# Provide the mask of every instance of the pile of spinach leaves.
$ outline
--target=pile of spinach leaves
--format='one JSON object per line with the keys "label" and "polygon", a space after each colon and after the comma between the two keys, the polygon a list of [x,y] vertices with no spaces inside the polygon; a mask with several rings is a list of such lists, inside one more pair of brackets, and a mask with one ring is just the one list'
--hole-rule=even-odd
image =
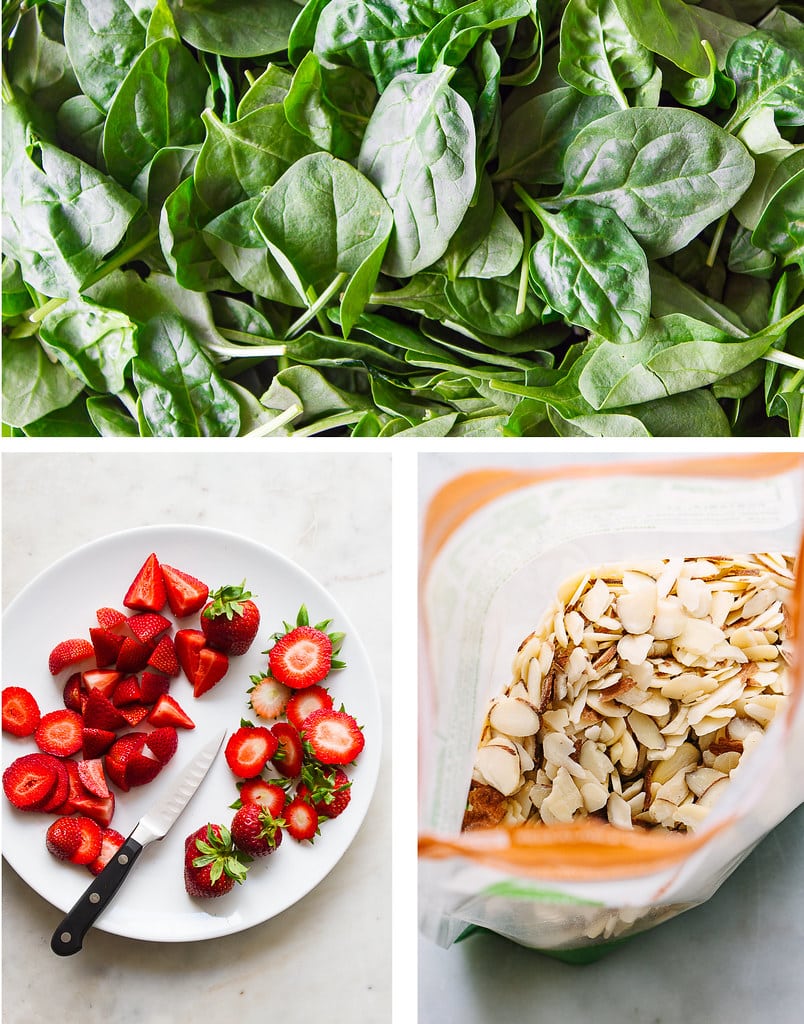
{"label": "pile of spinach leaves", "polygon": [[3,0],[3,417],[7,434],[38,436],[302,436],[335,432],[354,436],[803,435],[804,424],[804,6],[749,0],[415,0],[65,0]]}

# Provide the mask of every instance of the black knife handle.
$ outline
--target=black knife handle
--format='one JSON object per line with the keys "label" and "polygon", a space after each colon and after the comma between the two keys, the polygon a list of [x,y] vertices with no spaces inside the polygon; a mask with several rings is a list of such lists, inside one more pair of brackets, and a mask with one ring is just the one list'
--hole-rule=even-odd
{"label": "black knife handle", "polygon": [[129,835],[121,847],[72,908],[55,931],[51,940],[51,949],[60,956],[72,955],[81,949],[84,936],[101,913],[111,901],[144,847]]}

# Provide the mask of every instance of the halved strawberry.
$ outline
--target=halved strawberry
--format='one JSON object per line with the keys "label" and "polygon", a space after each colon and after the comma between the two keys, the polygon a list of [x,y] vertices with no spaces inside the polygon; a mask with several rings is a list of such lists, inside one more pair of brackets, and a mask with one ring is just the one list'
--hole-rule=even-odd
{"label": "halved strawberry", "polygon": [[46,833],[46,846],[49,852],[58,859],[68,861],[76,854],[82,843],[82,833],[79,819],[75,817],[62,816],[53,821]]}
{"label": "halved strawberry", "polygon": [[41,753],[18,756],[3,772],[3,787],[6,796],[15,808],[22,810],[38,809],[37,805],[46,802],[58,781],[57,769],[51,761],[43,761]]}
{"label": "halved strawberry", "polygon": [[194,577],[176,568],[162,564],[161,569],[170,609],[174,616],[181,618],[200,610],[204,605],[207,599],[209,591],[207,585]]}
{"label": "halved strawberry", "polygon": [[84,709],[84,724],[85,728],[101,729],[114,731],[127,724],[126,719],[107,697],[98,691],[91,691],[88,695]]}
{"label": "halved strawberry", "polygon": [[297,730],[301,730],[304,721],[309,714],[316,710],[330,708],[334,705],[332,698],[326,689],[317,684],[307,688],[295,691],[288,702],[286,713],[288,720],[295,726]]}
{"label": "halved strawberry", "polygon": [[332,643],[328,635],[321,630],[308,626],[299,626],[277,639],[269,654],[269,663],[271,674],[277,679],[294,689],[301,689],[320,683],[328,674],[331,668],[332,650]]}
{"label": "halved strawberry", "polygon": [[89,759],[97,758],[107,750],[116,739],[116,733],[112,731],[102,729],[85,727],[82,731],[82,758]]}
{"label": "halved strawberry", "polygon": [[145,732],[132,732],[124,735],[117,739],[108,750],[105,759],[105,767],[109,779],[122,790],[127,791],[130,787],[127,777],[128,764],[132,756],[142,750],[145,740]]}
{"label": "halved strawberry", "polygon": [[294,778],[299,775],[303,764],[304,751],[300,734],[290,722],[278,722],[270,729],[278,742],[277,750],[271,757],[272,764],[285,778]]}
{"label": "halved strawberry", "polygon": [[200,630],[190,629],[177,630],[174,639],[175,651],[182,670],[191,682],[197,668],[200,653],[206,646],[206,638]]}
{"label": "halved strawberry", "polygon": [[312,842],[314,837],[318,832],[319,819],[316,810],[308,803],[298,796],[285,806],[283,813],[286,829],[291,836],[298,841],[308,841]]}
{"label": "halved strawberry", "polygon": [[162,765],[166,764],[176,752],[178,741],[176,730],[172,725],[158,728],[147,734],[145,744]]}
{"label": "halved strawberry", "polygon": [[260,774],[267,762],[275,754],[278,744],[277,738],[265,727],[256,727],[244,721],[239,729],[229,737],[225,750],[225,758],[232,772],[239,777],[245,779],[252,778]]}
{"label": "halved strawberry", "polygon": [[193,695],[197,698],[210,689],[226,675],[229,665],[229,661],[227,655],[209,648],[205,648],[200,652],[197,666],[194,675],[191,680],[193,684]]}
{"label": "halved strawberry", "polygon": [[94,649],[91,643],[85,639],[77,638],[63,641],[56,645],[50,653],[48,663],[51,674],[55,676],[70,665],[78,663],[94,657]]}
{"label": "halved strawberry", "polygon": [[274,720],[284,713],[291,692],[288,687],[269,676],[252,675],[250,678],[253,685],[248,691],[250,695],[249,702],[258,717],[268,720]]}
{"label": "halved strawberry", "polygon": [[104,669],[93,669],[80,674],[83,688],[87,694],[91,692],[96,691],[105,697],[111,698],[118,683],[122,678],[122,673],[114,670]]}
{"label": "halved strawberry", "polygon": [[18,686],[9,686],[2,689],[2,731],[18,737],[24,737],[33,735],[40,721],[41,713],[35,698],[26,688]]}
{"label": "halved strawberry", "polygon": [[78,713],[65,708],[45,714],[41,719],[34,734],[34,741],[41,751],[61,757],[68,757],[77,752],[81,749],[82,739],[83,717]]}
{"label": "halved strawberry", "polygon": [[125,705],[142,702],[143,697],[138,678],[136,675],[130,675],[120,680],[116,685],[111,695],[111,700],[114,705],[119,708]]}
{"label": "halved strawberry", "polygon": [[126,594],[123,603],[127,608],[148,611],[161,612],[167,601],[167,594],[159,563],[155,553],[151,553],[147,558],[135,577]]}
{"label": "halved strawberry", "polygon": [[65,684],[63,691],[63,700],[65,707],[79,713],[83,713],[83,708],[86,698],[86,694],[83,689],[82,680],[82,673],[76,672],[71,675]]}
{"label": "halved strawberry", "polygon": [[152,757],[143,750],[134,751],[128,760],[126,767],[126,783],[129,788],[136,787],[148,784],[158,775],[162,768],[162,763],[154,757]]}
{"label": "halved strawberry", "polygon": [[82,784],[88,792],[97,797],[105,798],[109,796],[109,791],[102,760],[97,758],[77,762],[77,771]]}
{"label": "halved strawberry", "polygon": [[102,828],[108,827],[113,817],[115,806],[115,796],[111,791],[107,799],[88,794],[81,796],[70,797],[70,805],[72,809],[92,819]]}
{"label": "halved strawberry", "polygon": [[355,760],[364,747],[365,741],[362,731],[353,717],[345,712],[328,709],[321,709],[311,713],[305,720],[302,732],[302,738],[309,746],[314,757],[323,764],[347,764]]}
{"label": "halved strawberry", "polygon": [[145,667],[151,654],[151,649],[134,638],[126,637],[119,651],[116,663],[117,669],[123,673],[136,673]]}
{"label": "halved strawberry", "polygon": [[41,753],[40,758],[50,758],[52,766],[56,773],[56,784],[46,800],[37,808],[46,813],[57,811],[62,807],[70,792],[70,777],[66,765],[74,762],[63,760],[52,755]]}
{"label": "halved strawberry", "polygon": [[187,715],[174,698],[167,694],[163,694],[157,700],[148,717],[150,723],[157,726],[170,726],[188,729],[194,729],[195,725],[191,718]]}
{"label": "halved strawberry", "polygon": [[100,627],[107,630],[111,630],[126,623],[127,616],[123,613],[116,609],[108,607],[104,607],[96,610],[96,617]]}
{"label": "halved strawberry", "polygon": [[180,667],[173,640],[168,636],[163,636],[149,656],[147,665],[169,676],[179,675]]}
{"label": "halved strawberry", "polygon": [[149,704],[153,704],[157,701],[159,697],[168,692],[170,685],[170,678],[160,673],[145,671],[140,678],[140,689],[143,702]]}
{"label": "halved strawberry", "polygon": [[143,644],[151,648],[155,647],[156,640],[172,626],[170,620],[160,614],[149,612],[132,616],[127,620],[127,624],[136,638]]}
{"label": "halved strawberry", "polygon": [[129,726],[136,726],[146,718],[150,712],[150,705],[143,703],[133,703],[119,707],[119,713],[123,716]]}
{"label": "halved strawberry", "polygon": [[261,778],[254,778],[246,781],[239,785],[239,799],[231,805],[234,809],[246,803],[256,803],[269,811],[274,818],[279,818],[287,800],[285,789],[279,783],[269,782]]}
{"label": "halved strawberry", "polygon": [[125,841],[124,836],[116,830],[109,828],[101,828],[101,848],[98,857],[86,866],[93,875],[98,875],[104,869],[111,859],[123,845]]}
{"label": "halved strawberry", "polygon": [[91,640],[95,653],[95,657],[98,668],[102,668],[113,665],[116,661],[120,648],[124,641],[124,637],[120,634],[104,628],[98,627],[89,630]]}

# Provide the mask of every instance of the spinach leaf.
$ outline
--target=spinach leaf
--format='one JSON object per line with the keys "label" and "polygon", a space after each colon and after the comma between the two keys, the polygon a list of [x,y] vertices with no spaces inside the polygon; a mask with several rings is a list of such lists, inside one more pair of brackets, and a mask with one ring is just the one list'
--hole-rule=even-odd
{"label": "spinach leaf", "polygon": [[175,437],[236,436],[239,426],[239,405],[232,390],[219,374],[199,343],[193,336],[189,325],[178,316],[160,315],[147,322],[138,333],[138,355],[133,362],[133,378],[139,397],[143,419],[153,435]]}
{"label": "spinach leaf", "polygon": [[630,33],[613,0],[569,0],[561,21],[559,73],[567,84],[588,95],[612,96],[623,109],[628,106],[623,90],[643,86],[650,78],[655,68],[651,52]]}
{"label": "spinach leaf", "polygon": [[708,72],[708,59],[701,44],[701,34],[695,8],[679,0],[613,0],[632,36],[648,49],[668,59],[692,76],[705,77]]}
{"label": "spinach leaf", "polygon": [[726,63],[726,72],[735,81],[737,88],[737,108],[729,123],[730,128],[736,128],[759,109],[772,109],[778,125],[804,125],[804,61],[800,50],[781,42],[770,33],[756,32],[738,39],[730,49]]}
{"label": "spinach leaf", "polygon": [[784,265],[796,263],[804,270],[804,166],[773,194],[751,237],[751,242],[761,250],[769,250],[781,257]]}
{"label": "spinach leaf", "polygon": [[379,189],[393,211],[394,226],[383,267],[387,273],[399,277],[412,276],[441,257],[466,213],[474,193],[476,180],[474,157],[475,134],[471,111],[466,102],[449,85],[452,69],[442,68],[428,75],[400,74],[382,95],[368,124],[359,155],[358,167]]}
{"label": "spinach leaf", "polygon": [[754,172],[753,162],[742,143],[694,111],[673,108],[661,109],[636,108],[608,114],[582,129],[567,150],[564,162],[565,180],[560,199],[564,202],[584,197],[617,212],[650,257],[674,253],[698,235],[703,228],[729,210],[749,186]]}
{"label": "spinach leaf", "polygon": [[212,251],[203,232],[207,211],[198,199],[193,178],[189,177],[183,180],[165,200],[160,218],[159,233],[162,252],[169,268],[178,283],[183,287],[194,291],[235,290],[234,283]]}
{"label": "spinach leaf", "polygon": [[287,49],[289,32],[300,9],[290,0],[278,0],[256,5],[248,0],[218,0],[213,4],[200,0],[171,0],[171,6],[181,35],[190,45],[204,51],[230,57],[256,57],[267,54],[276,54]]}
{"label": "spinach leaf", "polygon": [[3,378],[2,385],[4,422],[15,427],[24,427],[59,409],[66,407],[83,391],[84,382],[70,375],[59,362],[51,360],[37,341],[30,338],[11,339],[6,337],[3,346]]}
{"label": "spinach leaf", "polygon": [[42,322],[41,337],[69,372],[96,392],[117,394],[124,389],[126,368],[137,352],[136,327],[125,314],[99,306],[82,298],[74,298],[49,313]]}
{"label": "spinach leaf", "polygon": [[534,204],[533,209],[542,226],[543,236],[530,251],[529,262],[531,279],[553,309],[559,311],[570,323],[589,329],[612,341],[629,342],[640,338],[647,324],[650,307],[650,288],[647,259],[644,252],[615,212],[584,200],[577,200],[553,216]]}
{"label": "spinach leaf", "polygon": [[128,187],[162,147],[191,145],[203,140],[203,129],[199,120],[205,101],[205,75],[200,66],[182,44],[170,38],[160,38],[147,46],[136,60],[115,94],[110,106],[104,132],[103,155],[110,174]]}
{"label": "spinach leaf", "polygon": [[3,226],[3,241],[7,250],[21,266],[25,279],[38,291],[48,296],[66,297],[82,286],[99,266],[105,256],[119,244],[133,218],[140,208],[136,200],[111,179],[91,166],[45,142],[32,142],[17,158],[11,170],[16,187],[6,193]]}
{"label": "spinach leaf", "polygon": [[108,111],[114,95],[145,46],[146,24],[138,18],[135,5],[124,0],[67,0],[65,8],[64,29],[65,44],[76,76],[83,92],[103,111]]}

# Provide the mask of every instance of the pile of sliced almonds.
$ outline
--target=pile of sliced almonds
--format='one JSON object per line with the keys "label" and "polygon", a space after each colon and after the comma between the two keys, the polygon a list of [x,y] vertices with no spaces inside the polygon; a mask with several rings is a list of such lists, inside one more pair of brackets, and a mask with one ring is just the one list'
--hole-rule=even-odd
{"label": "pile of sliced almonds", "polygon": [[786,700],[788,692],[786,666],[790,659],[785,606],[794,584],[793,558],[786,555],[764,553],[737,557],[678,558],[646,564],[604,566],[565,583],[539,628],[524,640],[515,655],[511,685],[490,703],[474,767],[463,828],[536,822],[563,823],[593,814],[621,828],[658,827],[685,831],[698,826]]}

